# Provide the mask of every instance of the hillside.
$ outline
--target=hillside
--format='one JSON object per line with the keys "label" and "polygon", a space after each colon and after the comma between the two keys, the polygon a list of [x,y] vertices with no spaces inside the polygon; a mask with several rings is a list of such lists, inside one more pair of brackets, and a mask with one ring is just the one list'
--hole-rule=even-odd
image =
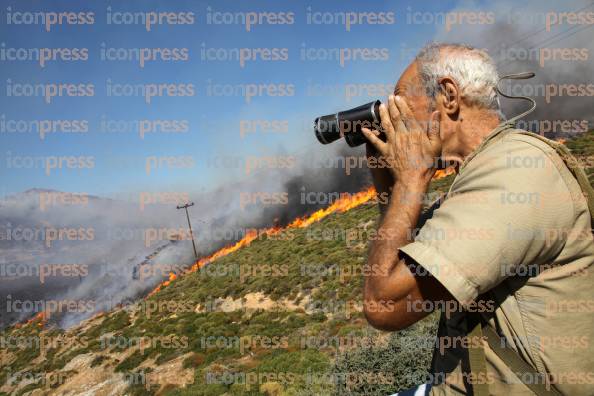
{"label": "hillside", "polygon": [[[250,244],[222,257],[194,272],[172,279],[143,301],[89,319],[67,330],[43,328],[42,318],[0,333],[0,367],[0,394],[31,395],[125,394],[136,395],[236,395],[387,394],[423,381],[421,373],[428,367],[436,325],[436,314],[429,317],[407,330],[388,334],[369,328],[361,311],[362,280],[361,266],[365,261],[369,236],[375,227],[377,209],[373,200],[343,213],[335,213],[305,228],[294,228],[257,237]],[[594,131],[566,143],[583,160],[594,154]],[[452,175],[433,181],[431,190],[445,192],[453,179]],[[594,178],[594,167],[589,167],[588,174]]]}

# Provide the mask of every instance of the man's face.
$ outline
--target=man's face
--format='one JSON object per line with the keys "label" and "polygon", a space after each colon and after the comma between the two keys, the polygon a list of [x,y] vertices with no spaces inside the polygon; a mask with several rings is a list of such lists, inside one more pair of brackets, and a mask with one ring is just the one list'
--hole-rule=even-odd
{"label": "man's face", "polygon": [[394,94],[399,95],[405,99],[419,124],[426,127],[429,119],[430,119],[429,102],[426,92],[420,80],[416,61],[408,66],[401,76],[395,87]]}

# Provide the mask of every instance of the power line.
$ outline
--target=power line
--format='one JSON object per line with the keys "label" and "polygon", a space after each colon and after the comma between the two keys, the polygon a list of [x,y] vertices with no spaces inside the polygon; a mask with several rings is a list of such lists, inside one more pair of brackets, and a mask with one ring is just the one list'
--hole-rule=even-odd
{"label": "power line", "polygon": [[[550,41],[545,45],[550,45],[557,42],[561,40],[563,40],[579,32],[588,28],[590,28],[594,25],[588,25],[584,26],[574,26],[573,28],[565,30],[565,31],[553,36],[546,40],[544,41]],[[530,48],[531,49],[532,49],[536,48],[544,43],[544,42]],[[566,35],[564,34],[569,33],[571,34]],[[554,39],[558,37],[560,38],[556,39]],[[559,36],[563,36],[564,37],[559,37]]]}
{"label": "power line", "polygon": [[[544,27],[539,29],[522,37],[509,45],[509,46],[513,46],[529,38],[542,32],[546,30],[546,26]],[[573,11],[570,12],[575,13],[585,10],[593,5],[594,5],[594,2],[590,2],[590,3],[583,7]]]}

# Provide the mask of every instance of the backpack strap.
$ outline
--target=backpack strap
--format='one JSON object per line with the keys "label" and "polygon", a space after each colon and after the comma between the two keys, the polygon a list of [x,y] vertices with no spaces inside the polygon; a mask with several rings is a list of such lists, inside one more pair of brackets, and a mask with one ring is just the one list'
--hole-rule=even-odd
{"label": "backpack strap", "polygon": [[[468,381],[474,396],[489,396],[489,387],[487,381],[481,380],[487,378],[486,358],[482,344],[483,337],[482,330],[482,325],[480,315],[475,312],[466,314],[467,328],[467,333],[470,340],[468,350],[469,363],[470,369],[473,374],[473,381]],[[473,341],[477,339],[480,346],[475,347]]]}
{"label": "backpack strap", "polygon": [[[537,396],[561,396],[561,393],[549,383],[546,377],[544,383],[537,380],[543,376],[524,360],[519,355],[515,350],[511,349],[505,339],[501,337],[491,328],[482,324],[479,312],[467,313],[467,323],[469,327],[468,335],[472,340],[478,338],[480,347],[468,347],[470,368],[474,376],[472,377],[480,379],[487,379],[486,360],[483,346],[480,344],[484,339],[489,346],[502,361],[515,373],[530,373],[530,377],[535,380],[526,382],[520,381],[525,385]],[[480,382],[475,384],[471,384],[474,396],[489,396],[488,382]],[[469,345],[473,345],[472,341]]]}

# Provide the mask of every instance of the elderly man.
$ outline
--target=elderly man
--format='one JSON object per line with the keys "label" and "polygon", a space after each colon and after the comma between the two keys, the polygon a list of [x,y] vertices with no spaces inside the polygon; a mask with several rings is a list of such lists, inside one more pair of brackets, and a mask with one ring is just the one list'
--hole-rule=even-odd
{"label": "elderly man", "polygon": [[[383,134],[365,128],[369,156],[386,158],[390,167],[371,169],[377,191],[392,194],[389,203],[382,205],[378,237],[370,248],[368,264],[372,269],[365,278],[364,303],[366,317],[373,326],[386,330],[403,329],[422,319],[435,309],[442,310],[429,383],[415,394],[477,394],[512,395],[549,394],[594,395],[593,319],[594,303],[594,247],[588,203],[574,175],[561,157],[547,142],[514,129],[511,123],[503,122],[496,89],[498,77],[494,63],[484,51],[461,45],[431,44],[423,49],[397,82],[394,94],[380,109]],[[423,199],[435,171],[443,163],[455,164],[457,175],[446,197],[433,207],[425,223],[419,225]],[[484,329],[477,340],[467,337],[475,328]],[[482,334],[498,337],[499,348]],[[482,365],[484,373],[475,372]]]}

